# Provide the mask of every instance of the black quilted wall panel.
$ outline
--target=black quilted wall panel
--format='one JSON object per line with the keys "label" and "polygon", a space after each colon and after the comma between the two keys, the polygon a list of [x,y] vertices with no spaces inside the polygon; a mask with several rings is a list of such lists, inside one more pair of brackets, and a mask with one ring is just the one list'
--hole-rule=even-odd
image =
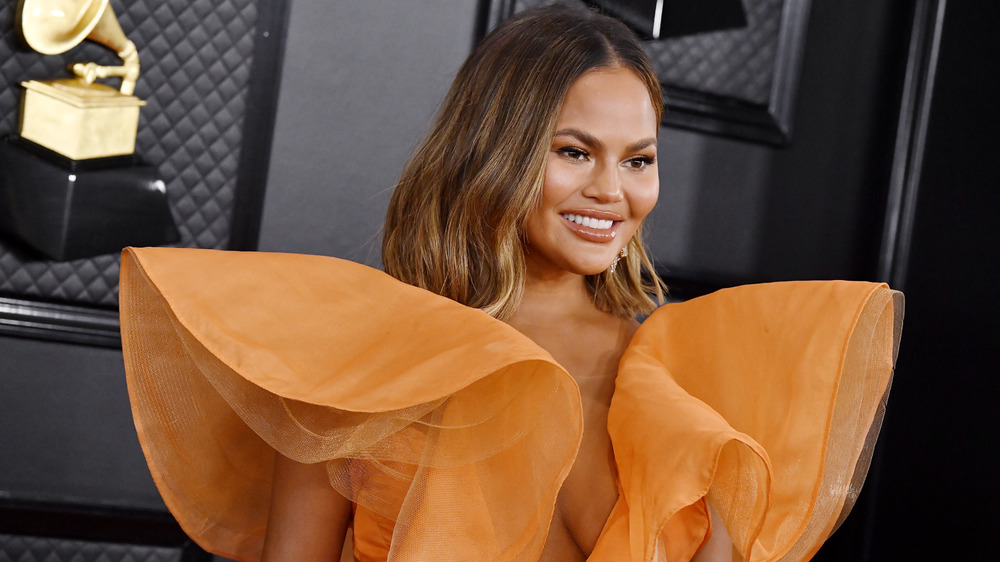
{"label": "black quilted wall panel", "polygon": [[[138,46],[142,68],[135,94],[148,103],[141,111],[136,152],[160,169],[183,247],[226,248],[229,242],[251,64],[259,0],[112,0],[111,4],[127,36]],[[118,255],[109,255],[70,262],[43,261],[0,238],[0,295],[92,306],[115,308],[117,301]],[[118,58],[109,50],[88,41],[62,55],[44,56],[18,43],[14,30],[15,0],[0,5],[0,136],[16,132],[22,80],[67,77],[66,64],[77,61],[95,61],[101,64],[118,64]]]}
{"label": "black quilted wall panel", "polygon": [[[732,98],[755,104],[767,105],[770,97],[778,45],[778,33],[781,23],[783,0],[742,0],[748,23],[745,28],[697,34],[688,36],[645,42],[645,47],[656,67],[661,81],[680,88]],[[551,3],[553,0],[516,0],[515,11]]]}
{"label": "black quilted wall panel", "polygon": [[0,562],[181,562],[182,552],[180,548],[73,540],[54,538],[0,534]]}

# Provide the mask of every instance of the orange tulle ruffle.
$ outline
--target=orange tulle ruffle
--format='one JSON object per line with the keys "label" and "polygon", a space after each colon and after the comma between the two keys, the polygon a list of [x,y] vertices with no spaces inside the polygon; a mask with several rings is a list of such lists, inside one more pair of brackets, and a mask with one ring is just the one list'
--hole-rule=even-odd
{"label": "orange tulle ruffle", "polygon": [[[536,560],[542,549],[558,492],[577,454],[582,431],[581,397],[573,380],[551,356],[515,330],[483,313],[399,282],[374,269],[330,257],[150,248],[123,252],[120,295],[123,350],[135,422],[150,471],[168,507],[191,537],[211,552],[239,560],[258,560],[266,531],[273,461],[277,453],[304,463],[326,462],[332,486],[356,503],[355,554],[362,560]],[[902,296],[880,284],[850,282],[792,282],[739,287],[659,309],[643,323],[622,359],[608,421],[622,492],[590,559],[595,560],[688,560],[711,533],[705,500],[717,509],[742,557],[752,560],[802,560],[814,553],[850,510],[866,474],[889,388],[902,318]]]}

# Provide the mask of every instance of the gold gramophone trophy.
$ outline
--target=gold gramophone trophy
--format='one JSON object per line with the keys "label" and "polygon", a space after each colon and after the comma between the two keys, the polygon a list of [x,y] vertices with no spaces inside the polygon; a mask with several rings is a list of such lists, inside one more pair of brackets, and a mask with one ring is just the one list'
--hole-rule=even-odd
{"label": "gold gramophone trophy", "polygon": [[[19,133],[0,142],[0,230],[26,246],[29,251],[54,260],[70,260],[117,252],[127,245],[157,245],[180,240],[167,202],[166,185],[155,166],[144,162],[134,154],[140,107],[146,103],[133,95],[139,72],[139,57],[136,45],[125,36],[108,0],[20,0],[16,11],[18,32],[28,46],[44,55],[59,55],[88,39],[113,49],[122,60],[121,66],[102,66],[91,62],[69,64],[70,77],[20,82],[24,86]],[[96,80],[106,78],[121,78],[119,89]]]}
{"label": "gold gramophone trophy", "polygon": [[[122,30],[108,0],[21,0],[17,10],[20,32],[26,44],[38,52],[49,55],[61,54],[88,39],[111,48],[122,60],[122,66],[101,66],[94,63],[74,63],[70,68],[75,77],[43,81],[33,80],[22,82],[25,89],[22,106],[20,136],[74,160],[81,160],[131,154],[134,150],[140,107],[146,103],[133,95],[140,68],[138,51]],[[120,76],[121,84],[119,91],[95,79]]]}

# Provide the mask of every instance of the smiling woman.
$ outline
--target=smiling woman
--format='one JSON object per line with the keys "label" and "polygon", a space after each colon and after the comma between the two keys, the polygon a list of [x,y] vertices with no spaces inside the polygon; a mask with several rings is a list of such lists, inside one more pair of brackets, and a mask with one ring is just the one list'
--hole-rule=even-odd
{"label": "smiling woman", "polygon": [[[383,262],[388,273],[404,281],[486,311],[498,319],[508,318],[517,308],[524,287],[525,259],[532,254],[525,243],[527,221],[542,198],[548,172],[562,168],[552,159],[559,148],[552,143],[576,131],[577,151],[564,152],[582,157],[605,142],[621,142],[624,136],[636,135],[614,150],[643,143],[647,152],[630,154],[621,161],[654,154],[662,108],[660,85],[646,55],[632,33],[618,21],[587,10],[555,5],[517,16],[487,36],[464,63],[446,98],[433,130],[409,161],[390,203],[383,240]],[[610,254],[594,260],[584,281],[598,308],[626,318],[651,311],[664,294],[643,246],[641,223],[645,210]],[[629,254],[615,274],[605,271],[623,247]],[[569,107],[563,103],[573,86],[580,90]],[[631,78],[624,87],[603,71]],[[612,120],[618,116],[630,119],[620,126]],[[656,182],[654,170],[641,175]],[[577,81],[592,71],[594,77]],[[552,188],[561,181],[553,175]]]}
{"label": "smiling woman", "polygon": [[[732,560],[802,560],[814,553],[849,509],[866,471],[893,365],[901,312],[899,296],[880,284],[838,282],[777,284],[738,288],[653,311],[664,292],[641,242],[642,222],[658,198],[657,141],[660,89],[637,40],[621,23],[587,10],[558,5],[525,12],[501,25],[475,49],[457,76],[432,131],[410,161],[389,204],[383,248],[386,273],[331,258],[161,249],[128,250],[123,257],[122,306],[123,345],[136,426],[153,475],[166,503],[188,533],[210,551],[241,560],[336,560],[351,528],[357,560]],[[635,317],[652,312],[640,327]]]}
{"label": "smiling woman", "polygon": [[658,177],[656,167],[656,141],[658,121],[648,89],[632,70],[620,67],[592,69],[572,83],[566,95],[558,116],[545,168],[541,200],[526,222],[529,274],[542,276],[545,269],[571,271],[579,275],[596,275],[602,273],[628,245],[655,204],[658,196]]}

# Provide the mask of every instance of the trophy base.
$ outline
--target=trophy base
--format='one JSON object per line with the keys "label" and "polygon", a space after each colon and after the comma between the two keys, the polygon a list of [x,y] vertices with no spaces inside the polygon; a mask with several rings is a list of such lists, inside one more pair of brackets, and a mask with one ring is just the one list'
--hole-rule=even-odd
{"label": "trophy base", "polygon": [[19,136],[11,136],[6,139],[8,144],[20,148],[52,163],[68,171],[78,171],[128,167],[141,164],[139,157],[133,153],[129,154],[86,159],[82,160],[75,160],[37,143]]}
{"label": "trophy base", "polygon": [[135,96],[123,94],[107,85],[98,83],[88,83],[81,79],[72,78],[47,81],[27,81],[21,83],[25,87],[21,110],[20,136],[73,160],[82,160],[132,154],[134,150],[140,107],[146,103]]}
{"label": "trophy base", "polygon": [[28,150],[24,139],[0,141],[0,231],[16,239],[49,259],[62,261],[120,252],[123,247],[158,245],[178,242],[180,237],[169,209],[164,182],[160,179],[157,168],[130,158],[125,162],[104,160],[72,169],[40,154],[38,149]]}

